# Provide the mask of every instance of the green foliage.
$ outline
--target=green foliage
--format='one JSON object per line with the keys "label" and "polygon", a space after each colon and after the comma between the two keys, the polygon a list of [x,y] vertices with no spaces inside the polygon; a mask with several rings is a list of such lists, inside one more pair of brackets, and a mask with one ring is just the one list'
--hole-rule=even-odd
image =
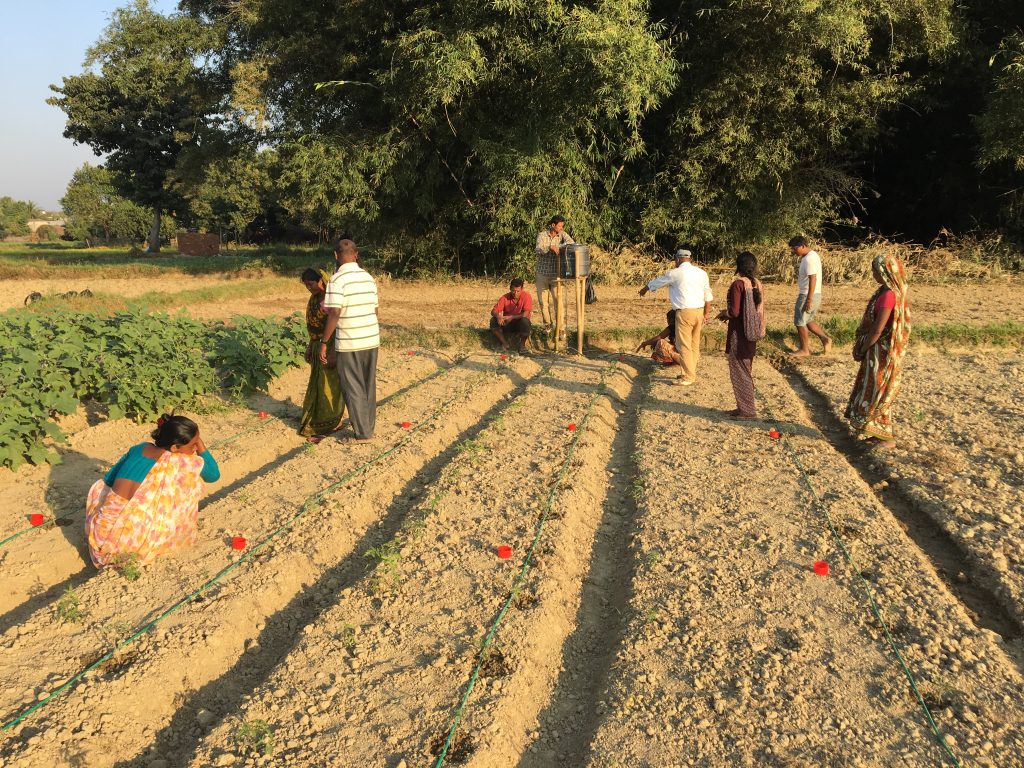
{"label": "green foliage", "polygon": [[266,757],[272,755],[274,750],[274,743],[272,730],[269,724],[263,720],[255,720],[242,723],[236,730],[234,736],[235,743],[244,750]]}
{"label": "green foliage", "polygon": [[145,239],[152,219],[151,212],[116,193],[110,171],[102,166],[93,166],[87,163],[73,173],[61,203],[66,218],[66,231],[71,238],[84,241],[124,239],[140,242]]}
{"label": "green foliage", "polygon": [[[162,16],[151,9],[146,0],[136,0],[132,4],[114,11],[109,26],[88,53],[82,74],[63,78],[62,86],[50,86],[57,95],[47,101],[67,113],[64,135],[77,143],[88,144],[97,155],[107,154],[105,163],[117,192],[138,204],[160,211],[180,206],[180,200],[166,182],[184,148],[199,145],[206,125],[205,118],[217,110],[219,99],[208,74],[198,65],[203,57],[211,54],[219,39],[215,28],[183,15]],[[150,233],[158,250],[159,227]]]}
{"label": "green foliage", "polygon": [[72,587],[68,586],[56,604],[55,609],[57,618],[63,621],[74,623],[80,622],[85,618],[85,614],[82,608],[80,599]]}
{"label": "green foliage", "polygon": [[875,145],[889,111],[914,93],[913,67],[945,55],[953,40],[952,0],[841,0],[831,3],[678,3],[667,0],[604,0],[582,5],[506,0],[474,4],[429,0],[409,10],[382,3],[312,5],[294,0],[268,0],[239,8],[216,0],[185,0],[183,11],[225,29],[226,53],[214,60],[234,102],[249,104],[244,113],[275,116],[266,140],[278,149],[283,206],[314,227],[357,230],[405,274],[432,273],[498,259],[500,272],[532,268],[531,236],[554,211],[565,215],[576,238],[597,243],[678,238],[720,247],[815,228],[857,197],[861,184],[852,163]]}
{"label": "green foliage", "polygon": [[26,460],[35,463],[59,461],[59,456],[46,448],[46,438],[63,442],[63,434],[53,419],[76,411],[79,399],[90,398],[106,405],[110,419],[130,416],[139,421],[152,419],[170,409],[192,403],[197,396],[227,390],[238,397],[266,387],[270,380],[301,361],[305,338],[304,328],[295,316],[284,323],[271,320],[236,317],[233,324],[205,324],[183,315],[149,314],[137,309],[102,317],[89,313],[39,314],[25,309],[0,315],[0,466],[15,468]]}
{"label": "green foliage", "polygon": [[28,221],[38,215],[38,209],[33,203],[15,200],[8,196],[0,197],[0,239],[9,235],[24,235],[29,234]]}
{"label": "green foliage", "polygon": [[133,553],[118,556],[114,564],[122,576],[126,581],[133,582],[139,579],[141,575],[141,569],[139,565],[137,555]]}
{"label": "green foliage", "polygon": [[993,90],[989,97],[987,108],[978,119],[978,126],[982,137],[981,162],[985,164],[1009,162],[1018,170],[1024,170],[1024,35],[1018,34],[1009,37],[1001,43],[1000,48],[990,61],[990,66],[997,69]]}
{"label": "green foliage", "polygon": [[401,580],[399,565],[401,558],[398,540],[391,540],[369,550],[363,555],[375,561],[373,580],[373,587],[375,591],[382,591],[396,587]]}

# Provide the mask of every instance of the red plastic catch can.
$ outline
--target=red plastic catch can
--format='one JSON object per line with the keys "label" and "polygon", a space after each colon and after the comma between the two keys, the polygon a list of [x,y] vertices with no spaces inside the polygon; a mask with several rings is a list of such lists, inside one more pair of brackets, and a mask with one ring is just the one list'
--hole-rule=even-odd
{"label": "red plastic catch can", "polygon": [[243,550],[247,547],[247,542],[246,538],[240,536],[236,536],[232,538],[231,547],[235,550]]}
{"label": "red plastic catch can", "polygon": [[259,411],[258,413],[258,417],[262,419],[266,419],[268,417],[268,413],[265,411]]}
{"label": "red plastic catch can", "polygon": [[411,423],[407,421],[403,421],[401,424],[402,428],[403,428],[407,429],[411,427]]}
{"label": "red plastic catch can", "polygon": [[567,429],[570,431],[575,431],[576,429],[576,425],[575,423],[572,423],[568,424]]}
{"label": "red plastic catch can", "polygon": [[828,562],[824,561],[815,561],[813,565],[813,569],[815,574],[822,576],[829,576],[829,566]]}
{"label": "red plastic catch can", "polygon": [[780,432],[776,430],[772,429],[774,430],[769,431],[769,434],[770,438],[775,439],[779,439],[780,437]]}
{"label": "red plastic catch can", "polygon": [[43,514],[39,513],[32,513],[29,519],[32,526],[39,526],[43,524],[45,519]]}
{"label": "red plastic catch can", "polygon": [[500,545],[497,549],[497,553],[499,558],[504,559],[510,559],[512,552],[511,547],[506,545]]}

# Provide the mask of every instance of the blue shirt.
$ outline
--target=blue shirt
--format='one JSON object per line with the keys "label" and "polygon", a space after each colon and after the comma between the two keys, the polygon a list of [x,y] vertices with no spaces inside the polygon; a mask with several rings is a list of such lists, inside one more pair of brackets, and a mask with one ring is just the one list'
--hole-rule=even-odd
{"label": "blue shirt", "polygon": [[[104,481],[108,487],[112,487],[117,479],[126,479],[141,484],[157,461],[147,457],[143,453],[143,449],[150,443],[141,443],[131,448],[110,470],[105,477]],[[216,482],[220,477],[219,466],[208,450],[199,455],[205,460],[200,477],[206,482]]]}

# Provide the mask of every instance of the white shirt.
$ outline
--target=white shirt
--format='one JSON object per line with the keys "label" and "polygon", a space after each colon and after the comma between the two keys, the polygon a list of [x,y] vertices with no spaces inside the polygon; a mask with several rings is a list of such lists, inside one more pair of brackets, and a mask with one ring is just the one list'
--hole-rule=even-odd
{"label": "white shirt", "polygon": [[703,270],[688,261],[684,261],[681,265],[650,281],[647,286],[650,291],[655,291],[659,288],[668,285],[670,302],[674,309],[691,309],[704,308],[706,302],[712,302],[713,298],[707,273]]}
{"label": "white shirt", "polygon": [[326,290],[324,304],[325,308],[337,308],[341,310],[337,324],[335,348],[340,352],[362,351],[379,347],[380,343],[378,318],[376,312],[378,304],[378,293],[374,279],[354,261],[341,265],[331,278]]}
{"label": "white shirt", "polygon": [[800,294],[807,295],[809,286],[809,277],[815,274],[816,280],[814,294],[819,295],[822,291],[822,269],[820,257],[814,250],[810,250],[800,259],[798,274],[798,290]]}

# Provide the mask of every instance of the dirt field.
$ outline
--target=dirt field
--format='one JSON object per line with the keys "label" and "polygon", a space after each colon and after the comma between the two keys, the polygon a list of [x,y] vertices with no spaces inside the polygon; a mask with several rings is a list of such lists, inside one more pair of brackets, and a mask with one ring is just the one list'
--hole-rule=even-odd
{"label": "dirt field", "polygon": [[[32,531],[0,548],[3,667],[0,671],[0,708],[7,723],[39,702],[43,707],[9,729],[0,743],[2,766],[433,766],[478,661],[482,663],[445,764],[479,766],[914,766],[949,765],[865,595],[866,584],[951,751],[965,765],[1024,766],[1020,593],[1022,554],[1019,457],[1012,453],[1021,427],[1019,354],[913,356],[902,410],[907,448],[880,463],[860,453],[830,418],[852,375],[846,359],[814,359],[785,374],[757,362],[765,420],[737,425],[721,415],[733,405],[723,358],[706,355],[699,387],[684,389],[637,357],[502,359],[479,352],[453,365],[443,356],[394,350],[382,355],[378,440],[344,450],[332,439],[311,448],[294,434],[305,377],[295,370],[245,409],[198,416],[223,468],[203,507],[200,545],[149,567],[132,583],[113,570],[94,574],[85,550],[81,504],[87,488],[146,428],[125,422],[78,425],[61,465],[2,474],[0,536],[23,529],[28,513],[42,509],[63,523]],[[47,700],[60,686],[156,617],[160,621],[70,687]],[[513,581],[550,501],[552,506],[522,585]],[[56,605],[70,587],[79,602],[79,621],[60,621]],[[272,732],[273,756],[262,756],[251,733],[264,722]],[[846,562],[822,515],[833,518],[856,564]],[[226,544],[240,534],[258,549],[243,561]],[[480,644],[508,597],[511,604],[486,651]],[[811,572],[814,560],[829,561],[828,578]],[[955,406],[970,394],[976,407],[966,413]],[[510,560],[496,557],[500,544],[513,548]],[[302,505],[327,487],[323,501]]]}
{"label": "dirt field", "polygon": [[[186,308],[192,315],[206,319],[228,318],[236,314],[280,316],[303,310],[308,296],[299,281],[274,275],[244,277],[179,275],[157,281],[134,279],[7,280],[0,282],[0,310],[22,305],[27,295],[35,290],[49,295],[88,288],[96,295],[96,300],[74,300],[71,306],[83,309],[106,300],[137,299],[144,295],[166,295],[160,308],[166,312]],[[381,281],[381,321],[389,326],[408,328],[486,327],[490,308],[508,286],[494,281],[463,280],[445,284],[405,281]],[[1024,321],[1024,302],[1019,301],[1024,281],[1010,277],[985,283],[911,286],[915,323],[984,323],[1000,320]],[[639,287],[597,286],[599,301],[586,309],[586,324],[595,331],[663,324],[668,304],[666,289],[641,299],[637,294]],[[826,285],[821,316],[839,315],[859,318],[873,285],[843,285]],[[768,323],[775,328],[791,325],[796,289],[791,284],[766,286]],[[730,278],[724,274],[715,277],[712,286],[717,303],[723,305]],[[567,318],[570,327],[575,328],[575,306],[570,307]],[[534,285],[526,288],[535,294]],[[539,320],[539,305],[534,306]]]}
{"label": "dirt field", "polygon": [[[926,353],[913,348],[898,409],[901,448],[886,457],[864,452],[838,419],[855,370],[846,353],[789,364],[754,363],[763,419],[739,424],[723,417],[733,405],[724,358],[705,354],[698,387],[678,388],[672,374],[629,354],[501,359],[488,351],[454,358],[428,350],[385,349],[381,356],[377,439],[367,445],[305,444],[296,434],[305,372],[290,371],[263,397],[195,416],[221,464],[222,478],[203,501],[199,544],[144,569],[136,581],[89,565],[82,521],[86,489],[149,427],[78,416],[61,465],[0,472],[0,540],[24,530],[33,511],[58,521],[0,545],[0,717],[0,767],[367,766],[419,768],[436,764],[455,716],[461,718],[443,764],[493,768],[692,766],[942,766],[1024,767],[1024,508],[1021,501],[1024,368],[1019,352]],[[409,327],[482,323],[498,284],[458,283],[448,286],[384,284],[382,320]],[[915,322],[941,323],[1024,319],[1014,282],[962,287],[930,286],[915,297]],[[190,307],[200,315],[283,314],[304,306],[302,287],[277,277],[246,285],[268,292]],[[667,301],[606,288],[588,319],[609,328],[659,323]],[[869,286],[831,287],[825,304],[838,314],[858,316]],[[780,286],[769,292],[769,311],[787,323],[794,289]],[[206,290],[221,278],[194,278],[174,291]],[[110,281],[101,291],[129,293],[131,281]],[[228,546],[237,534],[250,541],[244,556]],[[812,572],[816,560],[829,562],[828,577]],[[4,283],[3,302],[25,288]],[[940,747],[924,705],[949,748]]]}

